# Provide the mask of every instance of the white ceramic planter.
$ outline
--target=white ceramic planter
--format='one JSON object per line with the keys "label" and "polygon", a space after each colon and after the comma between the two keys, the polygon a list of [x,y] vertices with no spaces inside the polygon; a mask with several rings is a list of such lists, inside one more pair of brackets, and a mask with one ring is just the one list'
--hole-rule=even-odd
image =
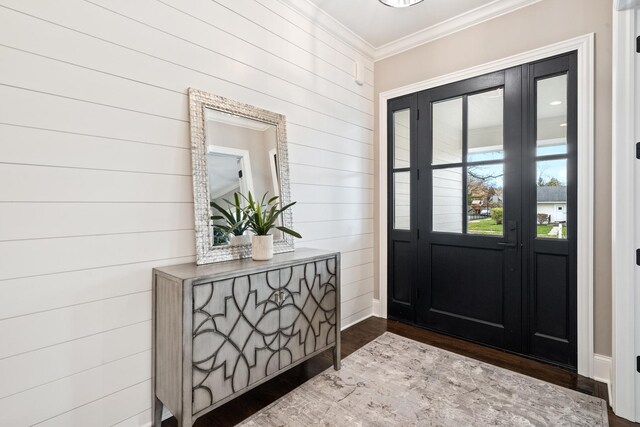
{"label": "white ceramic planter", "polygon": [[232,235],[229,242],[230,246],[242,246],[251,244],[251,236],[249,235],[242,235],[240,236]]}
{"label": "white ceramic planter", "polygon": [[267,235],[263,236],[253,235],[252,238],[252,256],[253,260],[269,260],[273,258],[273,235]]}

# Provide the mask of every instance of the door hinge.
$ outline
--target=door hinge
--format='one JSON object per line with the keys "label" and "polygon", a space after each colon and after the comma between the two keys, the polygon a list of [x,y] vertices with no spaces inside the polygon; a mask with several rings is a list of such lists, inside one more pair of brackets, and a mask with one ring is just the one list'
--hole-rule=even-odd
{"label": "door hinge", "polygon": [[640,159],[640,142],[636,143],[636,158],[639,159]]}
{"label": "door hinge", "polygon": [[637,356],[637,372],[640,372],[640,356]]}
{"label": "door hinge", "polygon": [[420,298],[420,290],[418,287],[417,292],[417,296],[416,294],[418,301]]}
{"label": "door hinge", "polygon": [[417,180],[421,179],[420,178],[420,169],[417,169]]}
{"label": "door hinge", "polygon": [[640,249],[636,249],[636,263],[639,267],[640,265]]}
{"label": "door hinge", "polygon": [[640,37],[639,35],[636,39],[636,52],[639,53],[640,53]]}
{"label": "door hinge", "polygon": [[421,119],[420,118],[420,109],[417,109],[417,120]]}
{"label": "door hinge", "polygon": [[418,227],[417,232],[417,238],[419,241],[420,237],[420,230]]}

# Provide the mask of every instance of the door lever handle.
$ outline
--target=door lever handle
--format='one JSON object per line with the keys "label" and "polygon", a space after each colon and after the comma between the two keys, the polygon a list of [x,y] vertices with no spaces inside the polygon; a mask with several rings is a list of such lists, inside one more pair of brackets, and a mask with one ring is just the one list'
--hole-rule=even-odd
{"label": "door lever handle", "polygon": [[516,248],[515,247],[517,246],[516,243],[512,242],[498,242],[497,245],[504,247]]}

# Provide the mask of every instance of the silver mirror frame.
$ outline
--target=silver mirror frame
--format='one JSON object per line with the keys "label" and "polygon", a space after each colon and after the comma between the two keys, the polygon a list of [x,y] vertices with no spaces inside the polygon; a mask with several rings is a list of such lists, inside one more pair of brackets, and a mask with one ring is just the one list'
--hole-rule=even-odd
{"label": "silver mirror frame", "polygon": [[[286,119],[283,115],[192,88],[189,88],[190,125],[195,223],[196,263],[199,265],[251,257],[251,245],[214,247],[212,240],[212,234],[209,229],[210,222],[207,147],[205,129],[205,109],[211,109],[270,124],[276,126],[277,144],[278,170],[280,185],[280,202],[283,206],[290,202],[289,168],[286,129]],[[285,234],[282,239],[274,240],[274,253],[290,252],[294,250],[294,244],[293,237]],[[292,228],[292,213],[290,208],[282,214],[283,226]]]}

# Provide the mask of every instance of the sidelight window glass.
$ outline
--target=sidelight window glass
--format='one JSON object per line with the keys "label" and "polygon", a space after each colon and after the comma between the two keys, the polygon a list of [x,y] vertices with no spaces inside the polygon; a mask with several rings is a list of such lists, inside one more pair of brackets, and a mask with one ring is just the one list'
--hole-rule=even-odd
{"label": "sidelight window glass", "polygon": [[397,230],[410,230],[410,171],[405,171],[403,172],[395,172],[393,175],[393,185],[394,199],[393,201],[394,205],[393,228]]}
{"label": "sidelight window glass", "polygon": [[468,142],[467,159],[470,162],[474,161],[501,160],[504,156],[503,140],[504,132],[504,99],[503,88],[499,88],[468,96],[468,111],[467,138]]}
{"label": "sidelight window glass", "polygon": [[432,130],[433,141],[432,164],[436,165],[440,164],[457,163],[462,162],[463,144],[463,98],[459,97],[443,101],[432,103]]}
{"label": "sidelight window glass", "polygon": [[567,110],[567,75],[563,74],[552,77],[540,79],[536,80],[536,132],[537,156],[567,154],[567,125],[568,121]]}
{"label": "sidelight window glass", "polygon": [[568,224],[567,169],[567,159],[557,159],[555,160],[543,160],[537,162],[536,186],[537,200],[536,206],[537,238],[554,239],[566,239],[568,230],[571,224]]}
{"label": "sidelight window glass", "polygon": [[405,109],[403,110],[395,111],[393,114],[393,130],[394,134],[393,155],[393,168],[406,168],[410,167],[410,109]]}

